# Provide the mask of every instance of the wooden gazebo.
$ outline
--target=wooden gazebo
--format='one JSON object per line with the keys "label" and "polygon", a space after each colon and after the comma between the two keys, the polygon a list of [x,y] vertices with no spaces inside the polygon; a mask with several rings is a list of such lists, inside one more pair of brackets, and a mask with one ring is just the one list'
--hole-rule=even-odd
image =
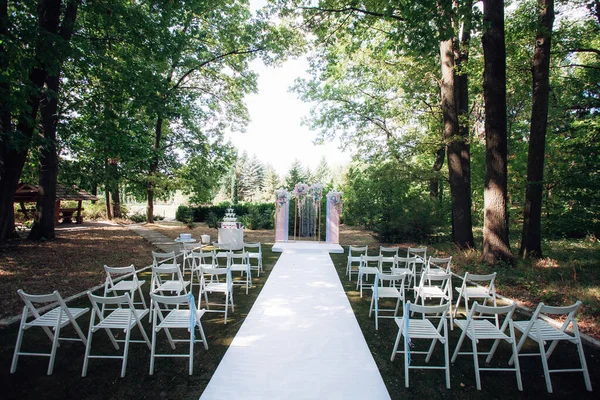
{"label": "wooden gazebo", "polygon": [[[56,191],[56,196],[55,219],[57,224],[62,217],[63,223],[71,223],[74,215],[76,223],[80,224],[83,223],[83,216],[81,215],[82,207],[82,200],[98,201],[97,197],[75,186],[69,187],[57,184]],[[39,187],[31,184],[22,183],[18,187],[15,193],[15,203],[19,203],[21,207],[20,211],[27,215],[29,211],[26,207],[25,203],[37,202],[40,191]],[[78,208],[60,208],[60,201],[78,201]]]}

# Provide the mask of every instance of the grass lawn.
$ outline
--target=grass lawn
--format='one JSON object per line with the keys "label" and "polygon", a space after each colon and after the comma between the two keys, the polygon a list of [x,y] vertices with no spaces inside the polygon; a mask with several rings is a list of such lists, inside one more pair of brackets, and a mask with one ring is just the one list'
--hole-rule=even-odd
{"label": "grass lawn", "polygon": [[[98,399],[115,398],[198,399],[263,286],[278,257],[266,243],[273,241],[273,231],[246,231],[246,241],[263,241],[265,275],[253,279],[253,287],[247,297],[241,288],[235,288],[235,312],[223,326],[222,314],[208,314],[202,319],[210,349],[206,352],[201,345],[196,346],[194,376],[188,376],[186,359],[158,359],[154,376],[148,376],[149,350],[142,344],[131,345],[126,378],[119,378],[120,360],[91,360],[87,378],[81,378],[84,348],[80,342],[65,343],[59,348],[53,376],[46,376],[47,358],[21,357],[16,374],[11,375],[9,371],[17,330],[16,324],[0,329],[0,382],[2,398],[73,398]],[[22,305],[15,292],[20,287],[35,293],[49,292],[57,287],[65,297],[103,282],[102,264],[125,265],[133,263],[139,268],[150,263],[152,246],[121,226],[78,231],[59,231],[57,241],[40,244],[25,241],[16,247],[0,251],[0,292],[4,316],[18,314]],[[346,254],[334,254],[332,258],[359,323],[393,400],[415,395],[427,398],[527,398],[538,397],[561,398],[574,396],[578,398],[596,398],[586,390],[580,373],[553,374],[554,396],[547,395],[539,358],[531,357],[521,360],[525,392],[518,393],[514,373],[482,373],[483,390],[479,392],[475,388],[472,357],[461,356],[451,368],[452,390],[446,390],[443,371],[411,371],[411,388],[404,389],[403,359],[398,356],[394,362],[389,361],[397,330],[393,320],[381,320],[379,331],[375,331],[373,319],[368,318],[370,291],[360,298],[354,282],[349,282],[345,276]],[[504,295],[517,297],[534,306],[541,299],[550,304],[572,303],[576,298],[584,301],[582,324],[590,333],[597,333],[598,320],[600,244],[590,241],[546,241],[546,259],[534,264],[521,263],[515,268],[498,268],[498,285]],[[490,268],[478,265],[476,252],[460,252],[448,245],[429,245],[429,254],[453,255],[455,272],[472,271],[487,272]],[[207,232],[216,241],[216,232],[199,223],[191,232],[178,223],[161,223],[150,227],[174,239],[182,232],[190,232],[196,237]],[[375,252],[379,245],[366,230],[343,227],[341,238],[343,244],[368,244]],[[585,346],[586,356],[595,391],[600,377],[600,349]],[[48,349],[50,343],[40,329],[26,331],[25,349]],[[560,345],[553,358],[568,366],[577,366],[574,346]],[[100,331],[94,337],[94,350],[106,354],[115,354],[106,336]],[[509,353],[505,346],[491,363],[505,362]],[[456,329],[451,333],[450,350],[454,349],[460,331]],[[77,321],[87,334],[88,314]],[[69,305],[89,307],[87,297]],[[433,364],[443,354],[440,347],[436,349]],[[404,247],[418,243],[390,243]],[[416,364],[421,360],[415,354],[412,358]],[[161,346],[168,346],[166,340],[161,340]],[[151,279],[147,272],[141,279]],[[146,318],[146,332],[150,331]]]}

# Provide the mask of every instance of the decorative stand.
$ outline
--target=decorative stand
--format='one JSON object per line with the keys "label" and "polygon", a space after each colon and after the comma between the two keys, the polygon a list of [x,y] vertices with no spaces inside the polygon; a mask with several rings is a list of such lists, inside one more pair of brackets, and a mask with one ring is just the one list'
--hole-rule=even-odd
{"label": "decorative stand", "polygon": [[289,220],[289,193],[284,189],[279,189],[276,193],[277,198],[276,202],[275,221],[275,232],[276,230],[275,239],[276,242],[284,241],[288,242]]}
{"label": "decorative stand", "polygon": [[342,210],[341,192],[331,191],[327,195],[326,234],[326,242],[328,243],[339,244],[339,231],[341,208]]}

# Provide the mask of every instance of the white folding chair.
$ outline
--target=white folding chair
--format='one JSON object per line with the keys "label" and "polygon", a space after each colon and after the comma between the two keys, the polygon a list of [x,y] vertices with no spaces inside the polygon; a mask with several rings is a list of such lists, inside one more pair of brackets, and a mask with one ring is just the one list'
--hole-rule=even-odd
{"label": "white folding chair", "polygon": [[366,277],[367,281],[369,275],[375,276],[376,274],[381,273],[382,260],[382,256],[369,256],[361,255],[360,258],[361,260],[359,266],[358,277],[356,289],[360,289],[360,297],[362,297],[363,290],[363,286],[367,286],[372,287],[373,285],[364,283]]}
{"label": "white folding chair", "polygon": [[[193,262],[192,253],[193,251],[201,249],[201,245],[197,243],[182,243],[182,272],[185,277],[186,271],[189,271],[191,276],[193,273]],[[190,276],[190,282],[192,279]]]}
{"label": "white folding chair", "polygon": [[[127,267],[110,267],[104,264],[104,269],[107,276],[105,281],[103,297],[106,297],[110,295],[117,295],[120,293],[125,292],[129,293],[133,304],[141,304],[143,308],[147,308],[147,306],[142,292],[140,287],[146,282],[143,280],[138,280],[134,264]],[[135,302],[135,296],[137,290],[140,298],[139,302]],[[131,280],[125,279],[131,277]]]}
{"label": "white folding chair", "polygon": [[[472,354],[474,363],[476,383],[477,390],[481,390],[480,371],[514,371],[516,375],[518,390],[523,390],[519,364],[517,356],[517,346],[515,336],[514,326],[512,318],[515,308],[514,304],[507,306],[497,307],[483,306],[475,302],[466,320],[454,320],[454,322],[462,331],[461,335],[451,361],[454,363],[458,355]],[[505,341],[511,345],[513,354],[514,364],[514,368],[480,368],[479,363],[479,355],[487,355],[485,362],[489,364],[501,340]],[[490,352],[478,352],[478,345],[481,340],[495,340]],[[492,316],[494,315],[505,315],[504,322],[500,328],[481,316]],[[459,352],[465,338],[466,337],[470,338],[472,345],[472,352]]]}
{"label": "white folding chair", "polygon": [[362,254],[363,255],[367,256],[368,246],[358,247],[354,246],[350,246],[349,249],[347,264],[346,270],[346,274],[351,281],[352,277],[352,273],[355,271],[358,273]]}
{"label": "white folding chair", "polygon": [[415,304],[417,304],[420,298],[422,306],[425,306],[425,301],[429,299],[438,299],[440,300],[439,304],[441,305],[445,302],[449,303],[450,315],[449,313],[450,324],[453,324],[452,305],[453,294],[452,290],[451,273],[434,273],[430,275],[427,269],[423,273],[418,287],[415,290]]}
{"label": "white folding chair", "polygon": [[416,269],[417,257],[404,257],[394,256],[394,263],[392,269],[392,273],[395,274],[402,273],[407,274],[408,281],[405,286],[408,288],[415,282],[414,278],[416,273]]}
{"label": "white folding chair", "polygon": [[418,258],[415,264],[415,270],[414,272],[415,284],[416,286],[418,281],[419,283],[419,279],[422,273],[422,271],[425,267],[427,263],[427,247],[423,247],[419,248],[407,247],[407,258],[414,257]]}
{"label": "white folding chair", "polygon": [[[561,307],[548,306],[542,303],[539,304],[529,321],[514,321],[515,328],[521,332],[522,336],[517,346],[517,351],[519,353],[526,339],[529,338],[536,342],[539,347],[539,353],[534,353],[518,354],[519,357],[526,356],[540,356],[543,367],[547,390],[550,394],[553,392],[550,373],[573,372],[582,372],[586,388],[591,393],[592,387],[576,318],[575,317],[581,305],[581,301],[578,301],[571,306]],[[567,369],[549,369],[548,361],[556,347],[560,341],[566,341],[575,344],[577,348],[580,360],[581,368]],[[544,319],[544,314],[567,316],[559,328],[554,327]],[[566,332],[570,325],[572,326],[572,335]],[[510,359],[509,364],[513,363],[514,359]],[[546,348],[548,341],[551,344]]]}
{"label": "white folding chair", "polygon": [[162,253],[164,252],[154,252],[153,250],[152,254],[153,258],[153,266],[171,265],[175,265],[180,266],[177,262],[177,257],[174,251],[170,252]]}
{"label": "white folding chair", "polygon": [[[450,374],[449,351],[448,328],[447,317],[449,304],[437,306],[422,306],[411,303],[407,302],[403,317],[396,318],[395,321],[399,329],[395,342],[391,358],[392,362],[397,354],[404,354],[405,380],[405,386],[409,388],[409,369],[441,369],[445,370],[446,386],[450,390]],[[424,362],[429,363],[435,347],[438,341],[444,346],[444,365],[439,366],[411,365],[411,355],[416,354],[427,354]],[[428,351],[411,350],[411,346],[414,346],[413,339],[430,339],[431,341]],[[429,315],[441,316],[437,327],[426,317]],[[422,314],[422,318],[409,318],[412,313],[417,313]],[[403,336],[404,351],[397,350]]]}
{"label": "white folding chair", "polygon": [[[493,304],[493,306],[497,306],[495,287],[494,282],[496,277],[496,273],[481,275],[473,274],[466,272],[461,286],[455,288],[459,295],[455,307],[453,315],[455,319],[462,298],[465,302],[465,315],[469,314],[469,299],[483,299],[482,305],[485,305],[489,299]],[[500,327],[497,313],[494,317],[496,322],[496,326]]]}
{"label": "white folding chair", "polygon": [[190,290],[191,292],[194,284],[194,274],[197,280],[197,285],[200,285],[201,279],[202,268],[210,268],[214,267],[214,251],[210,251],[208,252],[204,251],[200,248],[195,248],[197,249],[192,250],[189,257],[191,258],[192,262],[192,276],[190,280]]}
{"label": "white folding chair", "polygon": [[239,272],[242,277],[245,273],[246,279],[238,282],[235,281],[231,284],[238,286],[245,286],[246,294],[248,294],[248,290],[252,283],[251,266],[248,257],[248,253],[234,253],[230,252],[228,255],[228,267],[232,273]]}
{"label": "white folding chair", "polygon": [[[183,294],[187,294],[187,287],[190,286],[190,281],[185,281],[181,272],[177,264],[162,264],[158,266],[152,266],[152,275],[150,293],[158,293],[162,295],[166,292],[173,293],[177,295]],[[153,308],[151,299],[151,309]]]}
{"label": "white folding chair", "polygon": [[[202,296],[206,304],[206,312],[224,312],[224,324],[227,323],[228,308],[231,307],[231,312],[234,313],[234,308],[231,271],[229,267],[223,268],[213,268],[202,267],[200,292],[199,297],[200,307],[202,304]],[[209,303],[208,298],[208,293],[216,293],[224,295],[225,299],[224,303]],[[214,306],[223,307],[223,310],[211,310],[209,306]],[[206,280],[206,276],[211,276],[211,280],[207,282]],[[225,279],[222,282],[218,277],[222,275]]]}
{"label": "white folding chair", "polygon": [[217,248],[214,252],[213,259],[213,265],[216,267],[227,267],[228,259],[229,254],[233,252],[230,250],[225,250],[221,248]]}
{"label": "white folding chair", "polygon": [[[257,272],[257,277],[260,277],[260,272],[264,272],[262,262],[262,251],[261,242],[255,243],[244,243],[243,252],[248,254],[248,259],[251,265],[251,269],[255,269]],[[252,260],[257,260],[257,265],[252,265]]]}
{"label": "white folding chair", "polygon": [[[391,272],[391,268],[395,267],[395,259],[398,255],[399,249],[398,247],[388,247],[380,246],[379,255],[382,256],[382,272]],[[385,266],[389,266],[389,271],[384,271]]]}
{"label": "white folding chair", "polygon": [[[396,274],[376,273],[375,278],[371,302],[369,312],[369,319],[374,309],[375,313],[375,326],[378,331],[378,320],[381,318],[393,318],[397,317],[398,310],[401,302],[404,308],[405,298],[404,282],[407,275],[403,273]],[[395,308],[380,308],[380,299],[395,299]],[[393,315],[380,315],[382,312],[387,313],[393,312]]]}
{"label": "white folding chair", "polygon": [[[152,324],[152,338],[150,367],[149,374],[153,376],[156,357],[166,358],[189,358],[189,375],[193,375],[194,343],[203,343],[205,349],[208,350],[208,346],[205,334],[201,323],[201,319],[206,310],[197,309],[194,305],[192,294],[177,296],[163,296],[155,294],[150,294],[154,304]],[[189,354],[173,353],[156,353],[156,346],[157,334],[162,330],[164,330],[172,350],[176,349],[175,343],[189,343]],[[189,333],[189,339],[174,339],[171,333],[170,329],[186,329]],[[161,308],[161,304],[168,308],[170,305],[178,307],[169,311],[165,314]],[[195,330],[197,326],[201,337],[200,341],[195,338]],[[187,309],[182,309],[182,307],[187,307]]]}
{"label": "white folding chair", "polygon": [[437,273],[442,274],[446,274],[451,273],[451,266],[452,256],[444,258],[438,258],[430,256],[427,262],[426,268],[429,275]]}
{"label": "white folding chair", "polygon": [[[128,292],[121,296],[107,297],[97,296],[88,291],[87,294],[92,305],[92,313],[88,333],[88,340],[85,353],[82,373],[82,377],[86,377],[89,361],[89,359],[94,358],[122,359],[121,377],[125,377],[129,347],[130,343],[145,343],[151,350],[151,344],[142,325],[141,320],[149,313],[149,309],[135,309]],[[93,334],[101,329],[104,329],[113,345],[115,349],[119,350],[119,342],[124,343],[124,350],[122,355],[92,355],[91,350]],[[143,340],[131,340],[131,332],[136,325],[140,330]],[[111,330],[113,329],[125,331],[125,339],[121,340],[117,340]],[[104,304],[109,305],[113,305],[118,307],[105,316],[101,309]]]}
{"label": "white folding chair", "polygon": [[[81,341],[85,346],[88,341],[75,320],[89,311],[89,308],[76,308],[68,307],[57,290],[50,294],[38,295],[26,294],[23,290],[19,289],[17,292],[25,304],[23,310],[12,361],[10,372],[15,374],[19,356],[41,356],[50,358],[47,372],[48,376],[52,374],[56,356],[57,349],[60,345],[59,341]],[[52,342],[50,353],[44,353],[22,352],[21,349],[24,333],[24,331],[32,327],[41,327]],[[70,324],[72,325],[79,338],[64,337],[60,337],[61,329]],[[52,302],[50,310],[45,312],[36,307],[36,304],[47,304]],[[33,318],[30,322],[26,322],[30,313]],[[52,327],[54,333],[50,332]]]}

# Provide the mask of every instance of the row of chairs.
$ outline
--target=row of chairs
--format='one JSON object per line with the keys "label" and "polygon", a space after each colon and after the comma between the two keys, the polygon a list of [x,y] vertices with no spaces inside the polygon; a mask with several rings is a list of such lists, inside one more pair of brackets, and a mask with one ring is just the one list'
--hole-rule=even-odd
{"label": "row of chairs", "polygon": [[[184,357],[189,359],[189,374],[193,374],[194,345],[201,342],[208,351],[208,343],[200,321],[206,310],[196,308],[192,295],[164,296],[153,293],[150,294],[153,303],[152,322],[152,339],[150,340],[142,324],[143,318],[151,312],[146,308],[135,308],[129,293],[108,297],[95,295],[88,291],[87,295],[90,301],[92,309],[87,337],[83,332],[76,320],[88,312],[89,308],[68,307],[58,291],[43,295],[33,295],[18,289],[19,295],[25,303],[19,328],[10,371],[15,374],[20,356],[41,356],[50,358],[47,373],[52,375],[57,351],[61,341],[81,341],[85,346],[85,351],[82,376],[86,377],[90,359],[107,358],[121,360],[121,377],[125,376],[130,343],[145,343],[151,352],[150,361],[150,375],[154,372],[155,358],[160,357]],[[41,327],[52,342],[51,352],[47,353],[21,351],[24,334],[31,327]],[[120,349],[119,343],[124,344],[123,353],[119,355],[110,355],[92,354],[93,334],[104,329],[116,351]],[[175,350],[175,343],[184,342],[189,343],[189,353],[157,353],[157,335],[162,329],[165,333],[171,347]],[[190,337],[186,339],[174,339],[171,329],[187,329]],[[72,325],[77,335],[75,338],[61,336],[61,330],[68,325]],[[137,327],[140,332],[143,340],[131,340],[132,331]],[[125,332],[125,339],[117,339],[113,333],[115,330]],[[54,304],[50,310],[43,313],[40,310],[40,305]],[[201,339],[196,339],[195,330],[197,329]],[[174,309],[166,309],[162,306],[174,306]],[[34,318],[28,321],[28,315]]]}
{"label": "row of chairs", "polygon": [[[484,306],[474,302],[466,320],[454,320],[454,324],[462,330],[451,360],[449,356],[449,346],[448,327],[449,303],[437,306],[425,306],[407,303],[404,315],[394,319],[399,329],[390,360],[394,361],[396,354],[404,354],[405,386],[409,388],[409,369],[444,369],[446,379],[446,387],[450,389],[450,360],[453,364],[459,355],[472,355],[477,389],[481,391],[481,371],[515,371],[518,389],[522,391],[523,387],[519,362],[519,357],[530,356],[539,356],[542,363],[547,392],[554,393],[550,373],[582,372],[587,391],[592,391],[591,381],[575,316],[581,305],[579,301],[570,306],[562,307],[550,306],[540,303],[530,319],[525,321],[514,321],[515,304],[504,306]],[[559,342],[565,341],[575,345],[579,354],[580,368],[549,369],[549,360]],[[485,364],[490,363],[502,340],[510,345],[512,354],[507,367],[480,367],[479,356],[486,355]],[[437,342],[444,346],[444,365],[428,365]],[[432,340],[427,351],[413,350],[415,338]],[[536,353],[521,353],[527,339],[533,340],[540,350]],[[411,365],[411,355],[426,354],[425,365]],[[560,316],[564,317],[564,321],[559,328],[550,323],[546,315]],[[483,340],[493,341],[490,351],[484,352],[479,349]],[[504,319],[500,328],[485,317],[494,319],[502,315]],[[471,351],[460,351],[467,337],[471,342]],[[432,323],[431,317],[440,319],[437,326]],[[517,341],[515,331],[521,332],[521,338]],[[415,313],[421,314],[421,318],[413,318]],[[398,349],[403,342],[403,349]]]}
{"label": "row of chairs", "polygon": [[[148,307],[142,291],[145,280],[139,279],[134,266],[122,267],[104,267],[106,275],[103,297],[87,292],[92,307],[92,311],[87,338],[75,320],[88,312],[89,308],[68,308],[58,291],[45,295],[32,295],[19,290],[18,294],[25,303],[11,367],[12,374],[16,371],[18,360],[21,355],[50,357],[47,373],[52,374],[57,349],[63,339],[82,341],[86,347],[82,376],[86,376],[90,358],[116,358],[122,360],[121,377],[125,374],[130,343],[145,343],[151,351],[150,364],[150,374],[154,373],[155,357],[189,357],[189,374],[193,373],[193,344],[203,343],[206,350],[208,346],[201,322],[202,316],[207,312],[223,312],[226,324],[228,310],[234,311],[232,272],[239,272],[247,277],[238,282],[248,290],[251,285],[251,258],[258,260],[257,266],[259,273],[262,269],[262,253],[260,243],[246,245],[257,250],[251,255],[247,252],[218,251],[204,252],[199,248],[184,249],[182,265],[178,263],[176,252],[164,253],[153,252],[152,276],[150,286],[150,307]],[[51,353],[36,353],[21,351],[24,331],[35,326],[41,327],[52,342]],[[115,349],[119,349],[119,342],[124,344],[124,352],[116,357],[91,353],[93,333],[104,329]],[[162,329],[165,333],[171,347],[175,350],[175,342],[189,342],[189,354],[156,353],[156,336]],[[171,329],[186,328],[190,335],[190,339],[173,339]],[[60,330],[71,323],[77,334],[76,338],[60,337]],[[142,325],[142,321],[147,315],[152,325],[152,340],[149,339]],[[224,295],[224,303],[209,302],[208,295],[215,293]],[[132,340],[129,335],[137,325],[143,340]],[[195,276],[199,288],[197,305],[192,293]],[[116,339],[112,330],[123,330],[126,336],[123,340]],[[53,302],[50,311],[43,312],[36,305],[46,305]],[[195,329],[200,335],[200,339],[195,339]],[[33,320],[26,321],[31,314]]]}
{"label": "row of chairs", "polygon": [[[496,273],[484,275],[465,273],[461,286],[453,288],[459,293],[456,305],[452,310],[453,300],[451,258],[426,258],[427,248],[409,248],[406,257],[400,257],[398,248],[381,247],[378,256],[368,255],[366,246],[361,248],[350,247],[346,272],[351,280],[353,271],[357,273],[357,288],[362,296],[363,286],[371,286],[372,292],[369,316],[374,312],[376,330],[379,318],[393,318],[399,329],[395,342],[391,360],[399,353],[404,354],[405,362],[405,386],[409,385],[408,369],[445,369],[446,385],[450,389],[448,330],[448,319],[451,330],[455,325],[461,329],[461,334],[451,360],[454,363],[458,355],[473,354],[477,389],[481,390],[480,371],[490,370],[515,371],[518,389],[523,390],[518,359],[523,356],[537,355],[541,356],[548,393],[552,393],[550,373],[567,372],[582,372],[587,390],[591,391],[591,384],[575,316],[582,302],[566,307],[554,307],[540,304],[529,321],[512,321],[516,305],[498,307],[495,286]],[[573,369],[549,369],[548,360],[559,342],[564,340],[577,345],[581,367]],[[486,363],[490,362],[501,340],[509,343],[513,351],[508,368],[483,368],[479,366],[479,354],[487,355]],[[411,367],[411,354],[426,354],[425,363],[429,363],[435,346],[438,341],[444,346],[444,364],[438,366],[424,365]],[[539,353],[522,354],[521,350],[527,338],[533,339],[539,345]],[[558,328],[547,322],[543,314],[564,315],[564,323]],[[413,350],[413,339],[430,339],[431,343],[427,351]],[[479,340],[494,340],[491,350],[485,354],[478,350]],[[380,299],[395,299],[395,307],[384,309],[379,306]],[[456,319],[461,300],[464,301],[467,319]],[[472,352],[459,351],[466,337],[472,341]],[[427,299],[439,299],[439,305],[425,306]],[[406,301],[406,290],[414,293],[414,302]],[[520,342],[515,340],[515,330],[522,332]],[[369,275],[375,275],[372,285],[366,285]],[[469,311],[469,302],[476,299],[484,303],[475,302]],[[397,316],[402,303],[403,316]],[[404,350],[398,350],[403,337]],[[570,326],[573,334],[566,333]],[[498,321],[504,316],[502,326]],[[421,318],[414,318],[415,314],[420,314]],[[436,325],[431,321],[440,319]],[[381,315],[386,312],[392,315]]]}

